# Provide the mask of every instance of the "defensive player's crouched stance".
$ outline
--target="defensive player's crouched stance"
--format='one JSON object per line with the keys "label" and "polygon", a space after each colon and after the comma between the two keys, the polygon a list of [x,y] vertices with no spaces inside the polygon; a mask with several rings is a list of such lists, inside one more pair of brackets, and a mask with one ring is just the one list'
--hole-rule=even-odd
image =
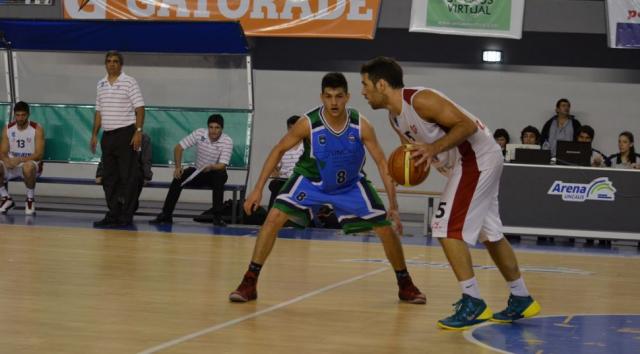
{"label": "defensive player's crouched stance", "polygon": [[[342,73],[327,73],[322,80],[321,95],[322,105],[304,114],[273,149],[268,156],[254,189],[243,204],[245,210],[249,215],[261,201],[264,185],[284,153],[302,141],[304,145],[304,151],[295,167],[293,174],[283,187],[258,234],[251,262],[238,288],[228,298],[234,302],[246,302],[257,298],[257,281],[262,267],[272,249],[279,231],[288,219],[304,227],[312,217],[313,206],[331,205],[346,232],[373,229],[381,240],[387,257],[396,273],[400,300],[416,304],[426,304],[426,298],[414,284],[407,270],[400,240],[387,217],[392,220],[400,233],[401,228],[394,186],[389,175],[383,151],[378,143],[373,127],[358,111],[346,107],[349,97],[347,82]],[[389,209],[388,213],[372,184],[366,179],[362,171],[366,147],[377,166],[389,198]]]}

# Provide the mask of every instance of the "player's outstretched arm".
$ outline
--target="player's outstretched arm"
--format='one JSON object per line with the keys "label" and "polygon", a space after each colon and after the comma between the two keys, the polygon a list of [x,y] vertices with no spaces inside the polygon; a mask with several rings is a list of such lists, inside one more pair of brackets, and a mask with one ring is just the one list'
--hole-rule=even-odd
{"label": "player's outstretched arm", "polygon": [[247,197],[243,206],[246,213],[249,215],[257,208],[262,198],[262,191],[269,177],[286,151],[287,151],[300,143],[300,141],[310,136],[310,127],[305,115],[301,115],[303,119],[299,119],[296,123],[281,139],[272,149],[262,167],[260,175],[252,191]]}
{"label": "player's outstretched arm", "polygon": [[400,221],[395,187],[388,170],[387,162],[383,151],[377,139],[374,128],[368,120],[362,115],[360,120],[361,128],[361,139],[376,164],[384,186],[389,202],[389,207],[388,214],[394,223],[396,230],[399,234],[402,234],[402,225]]}
{"label": "player's outstretched arm", "polygon": [[431,144],[422,144],[416,147],[413,157],[417,159],[416,164],[420,164],[431,159],[439,153],[450,149],[459,145],[476,132],[478,128],[475,122],[455,105],[438,93],[430,90],[424,90],[417,93],[413,100],[413,107],[422,119],[439,125],[448,129],[447,134]]}

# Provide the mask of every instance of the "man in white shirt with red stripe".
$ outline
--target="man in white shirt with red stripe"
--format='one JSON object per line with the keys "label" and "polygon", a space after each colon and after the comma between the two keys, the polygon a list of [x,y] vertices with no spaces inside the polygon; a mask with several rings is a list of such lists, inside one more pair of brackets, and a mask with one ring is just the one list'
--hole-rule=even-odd
{"label": "man in white shirt with red stripe", "polygon": [[[138,156],[140,152],[145,112],[143,98],[136,80],[122,72],[124,61],[123,57],[118,51],[110,51],[106,54],[105,63],[107,75],[97,83],[96,109],[90,147],[95,154],[98,133],[101,127],[104,132],[101,141],[103,168],[103,184],[107,205],[109,210],[103,220],[94,222],[94,227],[131,226],[133,221],[133,215],[137,202],[141,171]],[[120,197],[124,198],[124,204],[120,203]]]}
{"label": "man in white shirt with red stripe", "polygon": [[[224,125],[224,118],[219,114],[213,114],[207,120],[207,129],[201,128],[194,131],[183,139],[174,147],[175,168],[174,177],[165,200],[162,211],[155,219],[148,221],[152,224],[169,224],[173,222],[172,215],[184,185],[194,186],[211,186],[213,195],[213,223],[218,226],[226,226],[220,215],[222,210],[224,189],[224,185],[228,178],[226,168],[230,162],[233,149],[233,141],[228,135],[223,133]],[[182,170],[182,157],[184,149],[196,146],[196,166]],[[194,173],[198,174],[192,177]]]}
{"label": "man in white shirt with red stripe", "polygon": [[26,188],[25,215],[31,215],[35,214],[35,205],[34,194],[36,179],[42,172],[45,143],[44,130],[38,123],[29,120],[30,109],[28,103],[20,101],[15,104],[14,109],[15,120],[4,127],[2,134],[2,142],[0,148],[0,213],[5,214],[15,205],[5,186],[6,181],[19,177],[23,179]]}
{"label": "man in white shirt with red stripe", "polygon": [[[418,165],[426,161],[430,165],[438,166],[444,163],[452,167],[432,225],[433,236],[438,238],[458,280],[463,293],[462,299],[455,304],[455,314],[437,322],[441,328],[460,330],[485,321],[508,322],[536,315],[540,310],[539,304],[531,297],[521,276],[515,255],[509,243],[504,237],[499,213],[498,200],[499,185],[503,164],[502,154],[489,129],[476,117],[438,91],[424,87],[404,88],[402,68],[392,59],[378,56],[361,67],[362,93],[373,109],[388,109],[390,125],[396,130],[403,144],[410,143],[414,145],[412,157]],[[466,243],[475,245],[478,241],[483,242],[506,281],[511,292],[506,310],[493,314],[482,299],[473,269],[470,252]],[[451,156],[454,151],[455,161],[441,161],[446,156]]]}

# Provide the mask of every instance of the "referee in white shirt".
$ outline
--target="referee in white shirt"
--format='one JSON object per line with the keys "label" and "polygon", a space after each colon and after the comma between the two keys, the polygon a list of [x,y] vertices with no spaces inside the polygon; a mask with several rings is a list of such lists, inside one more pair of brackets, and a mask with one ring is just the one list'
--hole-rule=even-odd
{"label": "referee in white shirt", "polygon": [[[136,80],[122,72],[122,67],[124,63],[123,57],[118,51],[108,51],[106,55],[105,63],[107,75],[99,81],[97,87],[96,110],[90,146],[93,153],[96,149],[98,132],[102,127],[103,133],[101,141],[103,168],[103,187],[109,211],[102,220],[94,222],[94,227],[128,226],[132,225],[141,177],[138,155],[140,151],[145,112],[143,98]],[[119,197],[123,197],[124,205],[119,202]]]}
{"label": "referee in white shirt", "polygon": [[[165,200],[162,211],[156,218],[149,221],[150,224],[171,224],[173,212],[183,188],[183,183],[187,181],[185,185],[194,186],[208,186],[212,189],[213,207],[213,224],[217,226],[226,226],[221,217],[223,202],[224,186],[228,178],[226,168],[230,161],[233,148],[233,141],[228,135],[223,133],[224,125],[224,118],[219,114],[213,114],[208,118],[207,129],[201,128],[194,131],[179,142],[174,149],[175,168],[174,177]],[[196,145],[196,166],[182,170],[182,155],[184,150]]]}

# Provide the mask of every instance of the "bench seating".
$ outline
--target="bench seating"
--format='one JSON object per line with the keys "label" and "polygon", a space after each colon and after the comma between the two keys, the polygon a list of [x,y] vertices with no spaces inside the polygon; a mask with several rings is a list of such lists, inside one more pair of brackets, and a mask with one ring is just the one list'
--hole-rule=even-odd
{"label": "bench seating", "polygon": [[[232,210],[231,221],[233,225],[239,221],[239,217],[237,214],[237,209],[238,203],[243,203],[245,196],[245,186],[238,184],[225,184],[224,191],[232,191]],[[96,186],[95,179],[91,178],[54,177],[41,176],[37,179],[37,183],[61,184],[80,185],[91,185]],[[171,182],[157,181],[151,181],[143,188],[169,188]],[[209,187],[204,187],[186,186],[185,189],[209,189]]]}

